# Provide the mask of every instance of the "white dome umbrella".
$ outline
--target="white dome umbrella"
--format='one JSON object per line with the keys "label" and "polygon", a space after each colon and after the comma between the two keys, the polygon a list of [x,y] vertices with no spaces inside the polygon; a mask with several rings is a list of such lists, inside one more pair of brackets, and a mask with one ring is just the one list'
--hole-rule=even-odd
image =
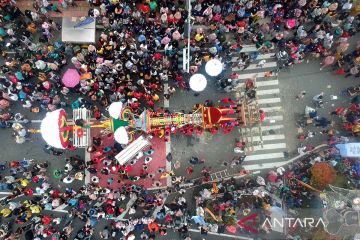
{"label": "white dome umbrella", "polygon": [[129,139],[128,134],[125,128],[126,127],[121,127],[119,128],[114,132],[114,136],[115,140],[116,141],[121,144],[127,144],[129,143]]}
{"label": "white dome umbrella", "polygon": [[190,87],[193,91],[200,92],[204,90],[207,85],[207,81],[204,75],[200,74],[193,74],[195,75],[191,76],[189,83]]}
{"label": "white dome umbrella", "polygon": [[114,102],[110,104],[108,111],[111,117],[115,119],[119,119],[119,118],[121,114],[121,112],[123,108],[123,103],[121,102]]}
{"label": "white dome umbrella", "polygon": [[65,149],[68,145],[69,137],[69,130],[67,129],[66,118],[66,114],[64,110],[65,109],[60,109],[50,112],[48,112],[45,117],[42,121],[40,127],[40,131],[43,138],[47,144],[53,147],[61,149]]}
{"label": "white dome umbrella", "polygon": [[214,77],[219,75],[223,70],[223,65],[220,60],[216,59],[212,59],[208,61],[205,66],[205,70],[208,75]]}

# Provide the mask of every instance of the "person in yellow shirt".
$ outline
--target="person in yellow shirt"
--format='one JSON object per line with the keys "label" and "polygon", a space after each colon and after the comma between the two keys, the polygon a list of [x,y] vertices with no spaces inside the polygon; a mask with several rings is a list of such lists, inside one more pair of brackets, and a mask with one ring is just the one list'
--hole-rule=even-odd
{"label": "person in yellow shirt", "polygon": [[159,100],[159,96],[157,94],[153,94],[152,97],[153,101],[158,101]]}
{"label": "person in yellow shirt", "polygon": [[4,218],[10,217],[12,213],[12,212],[9,208],[5,208],[0,211],[0,212]]}
{"label": "person in yellow shirt", "polygon": [[32,205],[31,204],[30,209],[33,214],[37,214],[41,212],[42,210],[42,208],[38,205]]}
{"label": "person in yellow shirt", "polygon": [[27,187],[29,185],[29,181],[26,179],[20,179],[20,183],[22,187]]}
{"label": "person in yellow shirt", "polygon": [[195,36],[195,40],[198,42],[205,40],[204,39],[204,35],[200,33],[197,33]]}

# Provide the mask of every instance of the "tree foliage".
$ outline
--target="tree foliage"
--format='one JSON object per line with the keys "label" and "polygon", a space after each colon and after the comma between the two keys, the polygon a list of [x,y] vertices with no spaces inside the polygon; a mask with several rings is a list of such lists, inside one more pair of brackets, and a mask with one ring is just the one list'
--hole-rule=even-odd
{"label": "tree foliage", "polygon": [[328,185],[332,183],[336,180],[336,172],[334,168],[332,166],[325,162],[319,162],[314,164],[314,165],[311,169],[311,176],[312,174],[311,180],[312,184],[319,188],[324,188]]}

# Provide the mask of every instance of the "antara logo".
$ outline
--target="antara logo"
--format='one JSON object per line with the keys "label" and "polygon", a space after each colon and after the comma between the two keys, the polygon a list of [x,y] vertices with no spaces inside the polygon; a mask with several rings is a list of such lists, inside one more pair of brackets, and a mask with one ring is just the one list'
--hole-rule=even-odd
{"label": "antara logo", "polygon": [[296,226],[296,227],[307,228],[312,227],[310,228],[315,228],[322,225],[325,229],[326,225],[322,218],[317,219],[313,218],[286,218],[276,219],[278,218],[269,219],[267,218],[262,225],[262,227],[266,226],[270,226],[272,228],[279,227],[283,228],[284,227],[288,227],[290,228]]}
{"label": "antara logo", "polygon": [[[322,218],[317,219],[313,218],[289,218],[285,217],[280,219],[274,218],[270,219],[268,218],[261,224],[261,228],[269,227],[273,228],[280,227],[282,228],[287,227],[291,228],[297,226],[295,227],[307,228],[312,227],[310,228],[315,228],[319,226],[323,226],[325,229],[326,225]],[[256,213],[238,221],[238,224],[245,229],[249,230],[249,231],[254,233],[258,233],[256,222],[257,215]],[[249,225],[244,223],[251,221]]]}

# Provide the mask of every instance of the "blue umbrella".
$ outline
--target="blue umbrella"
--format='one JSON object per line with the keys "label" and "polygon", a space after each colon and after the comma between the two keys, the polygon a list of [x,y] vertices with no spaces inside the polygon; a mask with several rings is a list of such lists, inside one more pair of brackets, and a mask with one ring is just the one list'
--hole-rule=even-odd
{"label": "blue umbrella", "polygon": [[146,39],[147,38],[143,35],[140,35],[138,38],[138,40],[140,43],[145,41]]}
{"label": "blue umbrella", "polygon": [[23,100],[26,98],[27,95],[22,89],[19,93],[19,97],[22,101]]}
{"label": "blue umbrella", "polygon": [[58,49],[59,48],[62,46],[62,42],[61,41],[57,41],[54,43],[54,47]]}
{"label": "blue umbrella", "polygon": [[196,216],[194,216],[190,219],[194,220],[194,221],[196,224],[205,225],[206,223],[202,217],[198,215]]}
{"label": "blue umbrella", "polygon": [[18,72],[15,73],[16,78],[20,81],[24,80],[23,74],[22,73],[18,71]]}

